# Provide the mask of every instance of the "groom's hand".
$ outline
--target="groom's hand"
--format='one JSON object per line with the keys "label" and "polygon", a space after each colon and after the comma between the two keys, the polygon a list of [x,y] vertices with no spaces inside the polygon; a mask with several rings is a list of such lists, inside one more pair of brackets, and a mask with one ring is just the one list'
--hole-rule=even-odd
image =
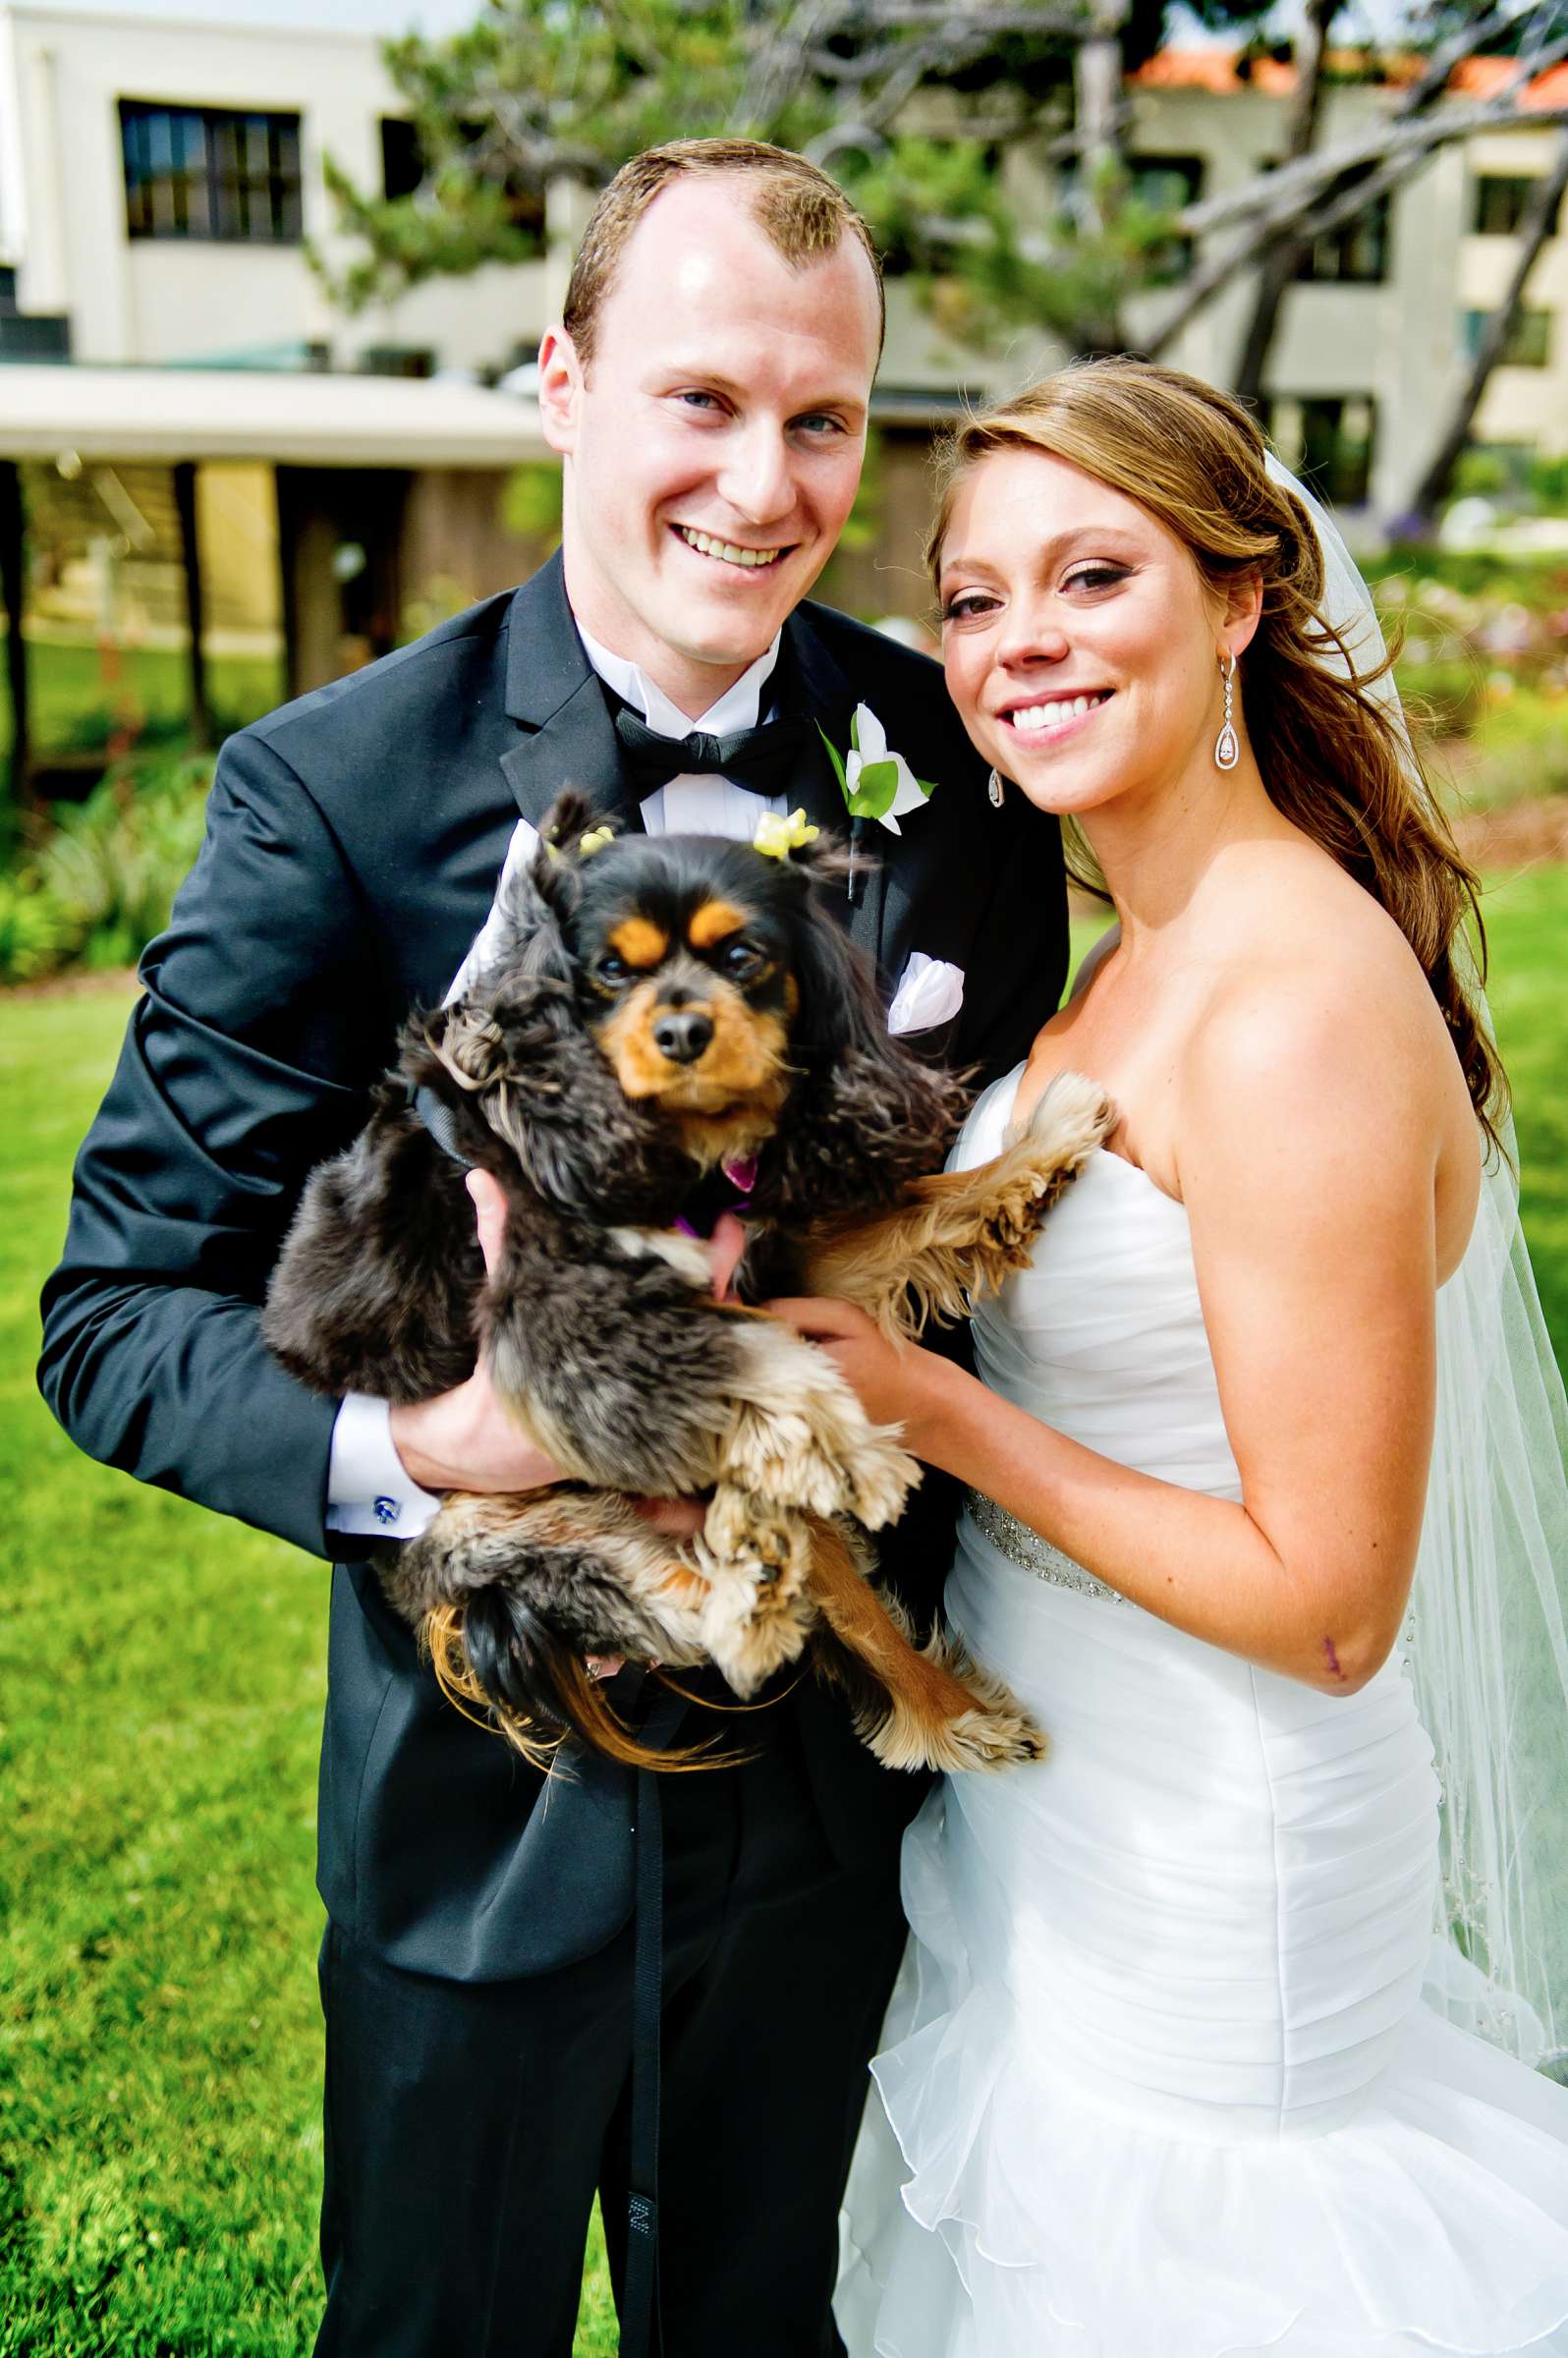
{"label": "groom's hand", "polygon": [[[564,1479],[563,1470],[528,1437],[496,1395],[482,1359],[471,1376],[455,1389],[422,1402],[393,1406],[390,1416],[391,1438],[410,1478],[428,1491],[513,1492],[543,1487]],[[503,1190],[487,1172],[473,1170],[465,1181],[476,1210],[476,1229],[487,1272],[496,1268],[504,1241],[506,1202]],[[648,1499],[633,1501],[650,1523],[675,1537],[690,1537],[703,1526],[704,1507],[684,1499]],[[715,1295],[724,1297],[746,1239],[742,1224],[727,1213],[719,1220],[709,1247]]]}
{"label": "groom's hand", "polygon": [[[504,1493],[533,1489],[563,1480],[563,1470],[527,1435],[496,1395],[482,1357],[472,1376],[455,1389],[418,1403],[394,1405],[389,1417],[393,1444],[410,1478],[427,1490]],[[470,1171],[465,1185],[475,1206],[477,1233],[487,1272],[494,1272],[503,1246],[506,1209],[504,1193],[489,1173]]]}

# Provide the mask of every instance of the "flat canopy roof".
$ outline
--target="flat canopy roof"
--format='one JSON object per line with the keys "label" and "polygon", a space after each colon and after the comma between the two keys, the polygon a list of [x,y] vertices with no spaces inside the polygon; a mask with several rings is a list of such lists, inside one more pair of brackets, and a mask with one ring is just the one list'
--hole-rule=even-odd
{"label": "flat canopy roof", "polygon": [[67,451],[88,460],[195,461],[232,459],[325,467],[495,468],[549,456],[533,402],[466,383],[345,374],[24,364],[0,365],[0,459],[57,459]]}

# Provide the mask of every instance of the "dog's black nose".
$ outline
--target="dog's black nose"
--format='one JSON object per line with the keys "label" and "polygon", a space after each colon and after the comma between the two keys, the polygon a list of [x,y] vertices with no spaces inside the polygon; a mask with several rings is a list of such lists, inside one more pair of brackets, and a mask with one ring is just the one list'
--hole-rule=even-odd
{"label": "dog's black nose", "polygon": [[663,1055],[675,1063],[690,1063],[700,1058],[711,1042],[714,1029],[711,1017],[697,1009],[668,1010],[657,1018],[652,1027],[652,1039]]}

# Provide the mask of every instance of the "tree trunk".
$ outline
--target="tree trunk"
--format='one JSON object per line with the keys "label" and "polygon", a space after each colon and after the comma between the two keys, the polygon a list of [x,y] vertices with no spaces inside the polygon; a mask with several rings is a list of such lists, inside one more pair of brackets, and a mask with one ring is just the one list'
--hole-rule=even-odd
{"label": "tree trunk", "polygon": [[[1256,407],[1260,400],[1268,356],[1276,334],[1283,300],[1309,250],[1306,240],[1284,233],[1269,242],[1263,253],[1252,314],[1234,374],[1234,388],[1240,398]],[[1339,0],[1308,0],[1303,30],[1295,45],[1296,86],[1287,120],[1283,162],[1295,161],[1313,151],[1319,124],[1329,29],[1339,7]]]}
{"label": "tree trunk", "polygon": [[1429,527],[1444,496],[1492,371],[1500,360],[1520,312],[1532,273],[1568,188],[1568,139],[1562,140],[1553,169],[1540,178],[1519,228],[1519,252],[1514,275],[1504,300],[1488,320],[1468,378],[1445,430],[1409,505],[1411,516]]}
{"label": "tree trunk", "polygon": [[[1127,176],[1123,147],[1125,107],[1123,35],[1131,0],[1090,0],[1089,28],[1077,47],[1074,62],[1075,120],[1080,141],[1079,218],[1084,236],[1098,239],[1111,228],[1126,194]],[[1120,352],[1125,342],[1118,306],[1112,301],[1100,315],[1085,319],[1076,343],[1085,358]]]}
{"label": "tree trunk", "polygon": [[0,595],[7,613],[6,666],[12,721],[10,777],[13,799],[18,807],[30,807],[30,741],[28,665],[24,627],[27,583],[26,515],[17,461],[0,459]]}

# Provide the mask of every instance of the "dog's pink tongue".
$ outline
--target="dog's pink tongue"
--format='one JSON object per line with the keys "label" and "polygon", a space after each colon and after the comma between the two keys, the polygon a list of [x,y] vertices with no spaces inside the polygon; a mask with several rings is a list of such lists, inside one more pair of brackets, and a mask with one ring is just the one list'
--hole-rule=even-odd
{"label": "dog's pink tongue", "polygon": [[722,1162],[721,1168],[725,1177],[741,1196],[749,1195],[755,1188],[757,1172],[757,1157],[753,1154],[728,1159]]}

